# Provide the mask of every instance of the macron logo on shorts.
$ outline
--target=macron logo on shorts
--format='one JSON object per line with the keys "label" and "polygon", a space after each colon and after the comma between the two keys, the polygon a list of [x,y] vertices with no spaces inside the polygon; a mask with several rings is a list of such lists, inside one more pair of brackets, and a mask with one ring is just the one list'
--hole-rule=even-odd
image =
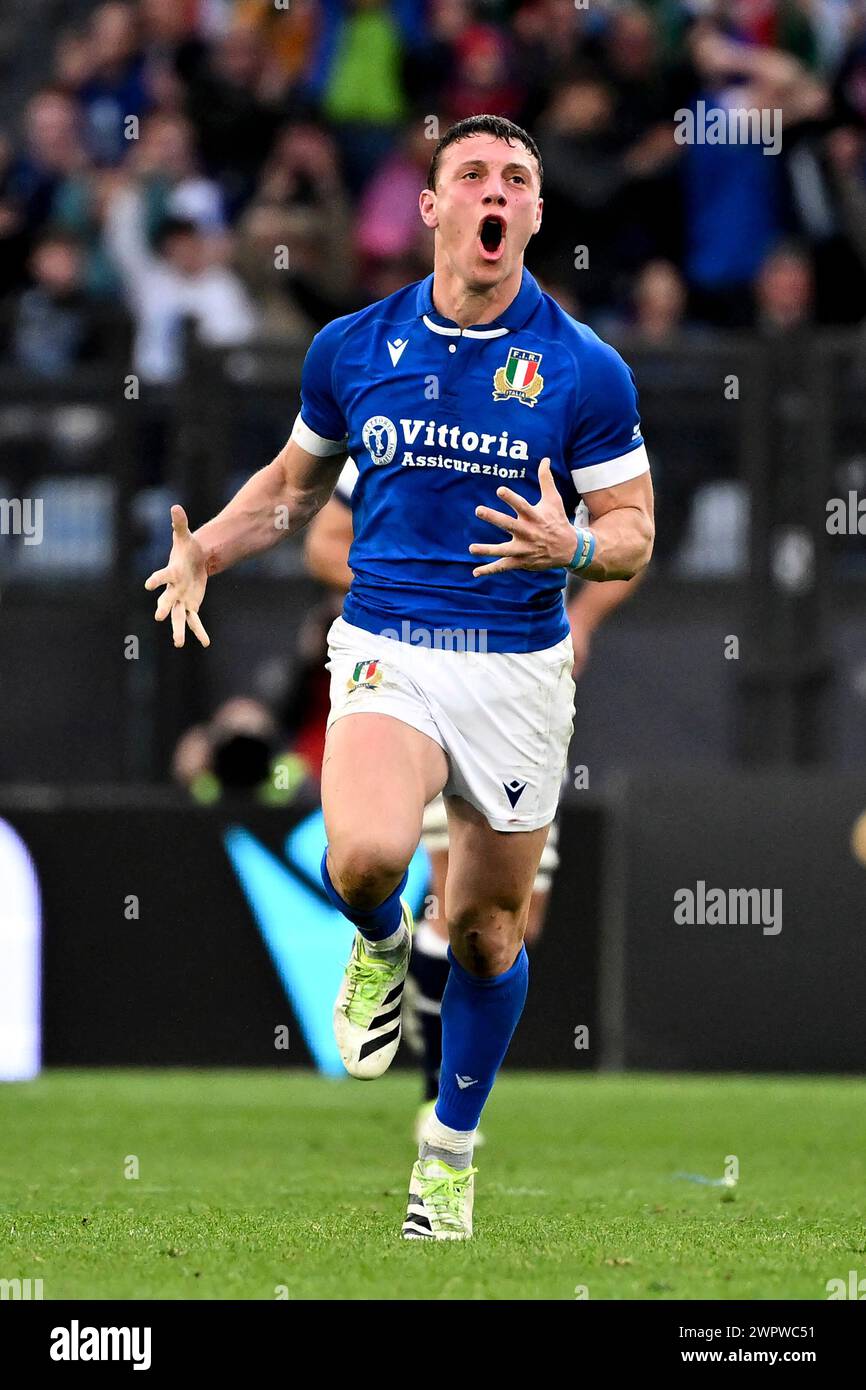
{"label": "macron logo on shorts", "polygon": [[525,789],[527,784],[516,779],[512,779],[510,783],[503,783],[503,786],[512,808],[514,808],[522,793]]}

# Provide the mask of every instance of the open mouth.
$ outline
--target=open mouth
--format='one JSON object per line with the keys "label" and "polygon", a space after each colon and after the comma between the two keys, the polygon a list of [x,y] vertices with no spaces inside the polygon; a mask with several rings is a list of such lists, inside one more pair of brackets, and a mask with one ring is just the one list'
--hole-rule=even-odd
{"label": "open mouth", "polygon": [[478,240],[483,258],[494,262],[503,254],[506,232],[506,225],[504,219],[496,215],[487,215],[482,219],[478,231]]}

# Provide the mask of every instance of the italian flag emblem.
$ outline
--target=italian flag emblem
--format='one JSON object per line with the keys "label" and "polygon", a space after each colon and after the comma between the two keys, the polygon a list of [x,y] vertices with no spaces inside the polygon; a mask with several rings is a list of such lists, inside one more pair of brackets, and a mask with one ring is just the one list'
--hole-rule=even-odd
{"label": "italian flag emblem", "polygon": [[543,388],[544,382],[539,370],[542,354],[523,349],[512,347],[509,351],[506,363],[495,372],[493,397],[495,400],[516,399],[529,406],[534,406],[537,398]]}
{"label": "italian flag emblem", "polygon": [[369,660],[365,659],[357,662],[347,684],[347,690],[351,692],[356,689],[363,688],[373,689],[383,680],[383,674],[378,659]]}

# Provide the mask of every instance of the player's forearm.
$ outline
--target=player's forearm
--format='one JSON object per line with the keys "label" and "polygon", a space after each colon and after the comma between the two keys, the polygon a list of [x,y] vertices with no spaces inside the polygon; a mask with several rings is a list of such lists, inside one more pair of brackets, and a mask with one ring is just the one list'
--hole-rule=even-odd
{"label": "player's forearm", "polygon": [[645,568],[651,557],[654,540],[654,524],[651,516],[641,508],[628,506],[617,508],[592,521],[590,528],[595,539],[595,552],[591,564],[580,570],[580,577],[595,581],[629,580]]}
{"label": "player's forearm", "polygon": [[334,481],[303,484],[289,481],[283,462],[278,458],[254,475],[236,494],[223,510],[193,534],[204,551],[208,575],[218,574],[244,559],[266,551],[307,524],[328,499]]}
{"label": "player's forearm", "polygon": [[616,581],[586,584],[575,581],[572,593],[567,600],[567,611],[570,622],[579,624],[587,633],[594,633],[618,607],[634,594],[643,579],[643,572],[639,572],[631,581]]}

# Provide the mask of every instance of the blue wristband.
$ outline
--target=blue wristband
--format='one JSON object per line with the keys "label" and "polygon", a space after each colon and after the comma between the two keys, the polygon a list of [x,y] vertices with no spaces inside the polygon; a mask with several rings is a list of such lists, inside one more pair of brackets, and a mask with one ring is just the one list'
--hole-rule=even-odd
{"label": "blue wristband", "polygon": [[574,574],[587,567],[592,563],[596,548],[596,538],[589,528],[575,527],[577,539],[577,547],[573,558],[566,568]]}

